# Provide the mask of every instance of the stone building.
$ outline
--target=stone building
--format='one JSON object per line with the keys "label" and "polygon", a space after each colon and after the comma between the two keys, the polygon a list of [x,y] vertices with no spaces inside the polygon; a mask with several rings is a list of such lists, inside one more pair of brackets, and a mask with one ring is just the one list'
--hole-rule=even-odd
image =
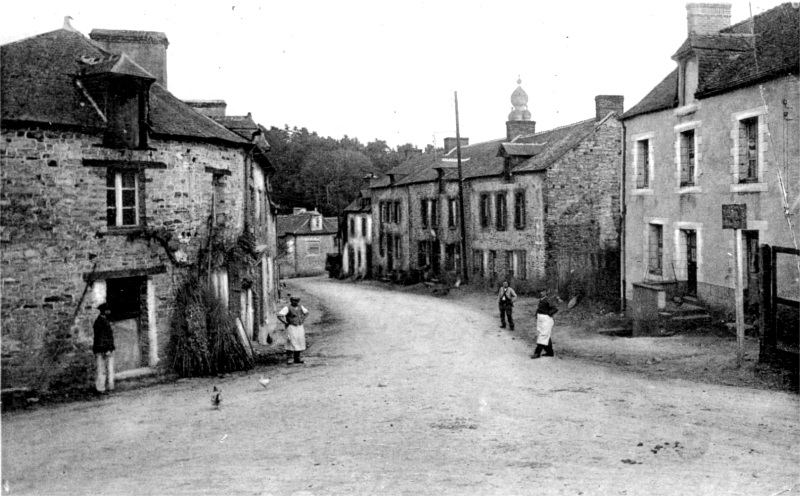
{"label": "stone building", "polygon": [[[2,246],[2,320],[3,386],[40,388],[50,384],[69,384],[91,370],[92,325],[99,303],[108,303],[112,311],[119,379],[152,372],[166,354],[175,291],[187,275],[197,273],[197,261],[214,239],[241,243],[253,238],[243,229],[254,206],[246,194],[251,178],[245,173],[253,167],[267,167],[250,141],[196,112],[166,89],[166,37],[163,33],[95,30],[90,40],[65,23],[64,28],[1,46],[2,140],[2,221],[0,231]],[[237,314],[249,269],[236,267],[237,277],[218,276],[219,295],[230,296],[231,310]],[[58,355],[41,351],[60,349]],[[223,272],[224,264],[213,266]]]}
{"label": "stone building", "polygon": [[235,272],[237,286],[243,287],[238,299],[246,334],[252,339],[255,335],[261,343],[265,345],[268,332],[277,322],[277,303],[279,296],[278,272],[276,267],[277,249],[277,211],[270,199],[271,186],[270,181],[274,169],[267,156],[270,147],[265,137],[266,131],[264,127],[255,123],[250,113],[244,116],[227,116],[225,100],[185,101],[195,110],[209,117],[251,143],[251,160],[246,161],[244,174],[247,179],[245,187],[246,194],[244,231],[253,257],[252,264]]}
{"label": "stone building", "polygon": [[279,252],[278,261],[281,278],[285,278],[311,276],[324,274],[327,253],[339,253],[338,238],[339,231],[338,218],[334,217],[325,217],[316,210],[310,212],[303,208],[295,208],[292,215],[279,215],[277,219],[277,234],[279,242]]}
{"label": "stone building", "polygon": [[[797,112],[800,107],[799,63],[800,59],[800,10],[787,3],[732,26],[730,4],[688,4],[687,38],[672,57],[677,67],[622,117],[626,129],[625,186],[625,296],[631,301],[635,284],[661,285],[673,294],[696,297],[705,306],[727,312],[734,312],[734,231],[722,227],[722,205],[746,205],[746,228],[741,232],[746,271],[743,278],[747,303],[758,302],[759,244],[797,248],[798,195],[800,191],[800,131]],[[779,260],[779,295],[795,301],[800,299],[795,261],[789,256]]]}
{"label": "stone building", "polygon": [[595,280],[618,282],[620,221],[619,190],[621,163],[622,126],[619,122],[623,103],[622,96],[597,96],[593,118],[570,125],[537,133],[527,106],[528,95],[519,85],[510,98],[513,106],[506,125],[506,137],[472,145],[462,138],[461,150],[465,204],[467,254],[461,254],[461,240],[456,138],[446,139],[444,156],[422,155],[390,171],[387,178],[373,185],[373,203],[379,207],[373,214],[379,246],[373,253],[377,272],[424,271],[451,280],[458,279],[460,262],[465,255],[471,283],[494,285],[506,279],[522,289],[552,287],[568,292],[586,291],[585,286]]}
{"label": "stone building", "polygon": [[361,191],[359,196],[343,210],[343,225],[340,226],[343,243],[342,256],[342,276],[351,277],[371,277],[372,273],[372,217],[371,194],[369,188]]}

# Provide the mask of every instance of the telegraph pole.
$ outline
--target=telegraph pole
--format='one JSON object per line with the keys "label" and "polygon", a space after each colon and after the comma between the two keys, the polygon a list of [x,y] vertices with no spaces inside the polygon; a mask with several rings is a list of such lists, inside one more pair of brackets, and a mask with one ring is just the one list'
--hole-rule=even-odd
{"label": "telegraph pole", "polygon": [[465,285],[468,281],[467,253],[466,230],[466,225],[464,199],[462,166],[461,155],[461,145],[459,124],[458,107],[457,91],[454,92],[455,100],[456,132],[457,148],[456,146],[457,156],[459,199],[460,220],[461,242],[461,259],[462,281]]}

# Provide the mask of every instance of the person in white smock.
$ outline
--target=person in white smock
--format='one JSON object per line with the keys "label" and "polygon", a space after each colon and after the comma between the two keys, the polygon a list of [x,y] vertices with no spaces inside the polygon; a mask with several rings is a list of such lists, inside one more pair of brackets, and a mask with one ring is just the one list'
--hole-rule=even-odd
{"label": "person in white smock", "polygon": [[539,303],[537,310],[537,329],[538,335],[536,348],[531,358],[535,359],[540,357],[544,350],[544,356],[554,356],[552,344],[552,330],[554,325],[554,321],[552,317],[559,310],[546,300],[542,299]]}
{"label": "person in white smock", "polygon": [[290,306],[285,306],[278,312],[277,317],[286,327],[287,337],[285,345],[285,349],[290,358],[289,364],[293,363],[300,364],[304,363],[299,354],[306,349],[305,331],[303,324],[309,312],[305,307],[299,304],[301,298],[297,297],[290,297]]}

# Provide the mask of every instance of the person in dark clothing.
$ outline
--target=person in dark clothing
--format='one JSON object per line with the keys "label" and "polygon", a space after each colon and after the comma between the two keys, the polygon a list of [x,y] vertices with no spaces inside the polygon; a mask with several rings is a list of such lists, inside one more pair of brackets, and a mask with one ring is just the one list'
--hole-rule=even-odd
{"label": "person in dark clothing", "polygon": [[114,342],[113,330],[108,319],[111,312],[109,307],[105,302],[97,307],[100,313],[94,323],[93,328],[94,333],[93,350],[96,360],[96,375],[95,388],[98,393],[103,393],[114,390],[114,357],[113,353],[115,349]]}
{"label": "person in dark clothing", "polygon": [[541,357],[544,350],[544,356],[549,357],[554,356],[552,341],[552,331],[554,324],[553,315],[558,312],[558,309],[545,299],[541,299],[537,308],[537,329],[538,335],[536,348],[531,358],[535,359]]}
{"label": "person in dark clothing", "polygon": [[501,324],[501,328],[506,328],[506,319],[508,320],[509,328],[513,331],[515,327],[513,317],[513,304],[517,297],[515,291],[509,286],[506,280],[502,284],[498,293],[498,301],[500,313]]}

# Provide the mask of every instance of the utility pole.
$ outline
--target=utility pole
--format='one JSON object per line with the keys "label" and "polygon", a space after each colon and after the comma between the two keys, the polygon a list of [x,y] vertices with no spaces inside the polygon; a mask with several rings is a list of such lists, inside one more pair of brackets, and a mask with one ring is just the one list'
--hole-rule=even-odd
{"label": "utility pole", "polygon": [[459,123],[458,106],[457,91],[454,92],[455,100],[456,132],[457,148],[456,146],[457,155],[457,159],[459,187],[459,200],[460,220],[461,242],[461,258],[462,282],[466,284],[468,282],[467,253],[466,228],[463,182],[463,177],[461,155],[461,147]]}

